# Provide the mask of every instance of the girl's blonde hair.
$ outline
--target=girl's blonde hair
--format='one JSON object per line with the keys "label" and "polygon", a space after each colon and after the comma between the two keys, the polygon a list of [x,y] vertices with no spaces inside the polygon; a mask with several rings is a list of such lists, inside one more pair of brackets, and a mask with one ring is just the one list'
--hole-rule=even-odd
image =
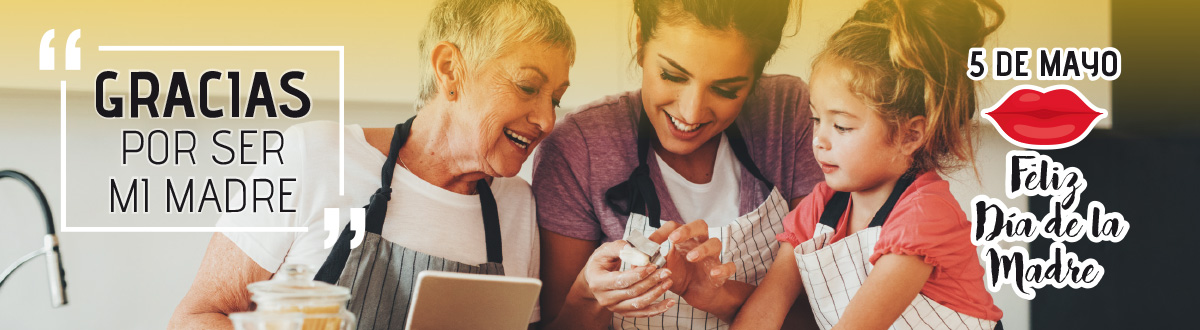
{"label": "girl's blonde hair", "polygon": [[[1006,15],[996,0],[868,0],[864,7],[835,32],[814,62],[814,67],[834,63],[841,65],[850,75],[850,90],[861,97],[889,123],[890,135],[894,141],[899,125],[916,116],[926,116],[925,139],[913,156],[910,172],[919,173],[931,170],[948,171],[974,164],[974,150],[970,129],[970,121],[976,108],[975,84],[966,74],[969,48],[981,46],[985,37],[996,30]],[[994,23],[987,24],[989,16]]]}

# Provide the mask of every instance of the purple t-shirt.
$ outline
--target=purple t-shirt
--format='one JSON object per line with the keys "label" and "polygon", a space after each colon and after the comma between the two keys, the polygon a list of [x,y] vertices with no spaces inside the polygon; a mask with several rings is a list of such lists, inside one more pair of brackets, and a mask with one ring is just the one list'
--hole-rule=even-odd
{"label": "purple t-shirt", "polygon": [[[553,131],[540,146],[534,160],[532,187],[536,200],[538,222],[541,227],[564,236],[587,240],[613,241],[622,238],[627,217],[618,214],[607,205],[604,195],[608,189],[626,180],[638,164],[636,127],[642,108],[640,90],[611,96],[582,107],[559,121]],[[811,151],[811,125],[807,87],[800,78],[788,75],[763,75],[735,121],[741,131],[751,158],[764,176],[780,189],[782,196],[789,200],[807,195],[823,177]],[[765,184],[758,180],[743,167],[740,176],[739,213],[744,214],[754,210],[764,201],[770,192]],[[661,206],[661,218],[683,223],[666,187],[656,161],[648,155],[648,164]]]}

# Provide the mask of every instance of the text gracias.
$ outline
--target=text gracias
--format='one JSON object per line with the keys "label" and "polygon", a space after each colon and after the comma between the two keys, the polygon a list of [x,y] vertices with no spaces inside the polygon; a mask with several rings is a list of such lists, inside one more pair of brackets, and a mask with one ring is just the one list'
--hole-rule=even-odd
{"label": "text gracias", "polygon": [[[264,70],[253,73],[245,106],[241,104],[241,73],[235,70],[223,71],[208,70],[200,75],[198,81],[198,105],[194,104],[187,74],[182,71],[172,71],[161,111],[159,107],[161,84],[157,74],[151,71],[129,71],[129,99],[121,95],[109,95],[105,90],[107,80],[119,81],[122,77],[117,71],[102,71],[96,77],[95,110],[102,118],[138,118],[143,108],[149,118],[171,118],[179,111],[185,118],[196,118],[198,114],[205,118],[254,118],[258,109],[268,117],[302,118],[312,110],[312,100],[294,81],[304,81],[305,72],[298,70],[287,71],[278,78],[278,89],[300,101],[297,108],[286,102],[276,103],[272,86],[272,80]],[[198,213],[206,211],[206,206],[219,212],[295,212],[284,199],[294,194],[297,178],[251,178],[247,180],[231,177],[220,179],[206,178],[199,184],[192,178],[178,180],[168,177],[164,181],[166,213]],[[234,130],[222,129],[212,133],[211,143],[221,150],[209,157],[216,165],[283,165],[284,134],[277,130]],[[141,131],[125,129],[122,133],[122,165],[128,165],[132,155],[144,154],[148,163],[159,166],[171,163],[175,165],[198,165],[194,154],[199,140],[191,129]],[[110,213],[150,213],[150,177],[133,177],[126,185],[113,178],[109,179]],[[212,107],[209,99],[210,83],[226,81],[231,95],[229,107]],[[259,153],[259,158],[248,157],[252,150]]]}

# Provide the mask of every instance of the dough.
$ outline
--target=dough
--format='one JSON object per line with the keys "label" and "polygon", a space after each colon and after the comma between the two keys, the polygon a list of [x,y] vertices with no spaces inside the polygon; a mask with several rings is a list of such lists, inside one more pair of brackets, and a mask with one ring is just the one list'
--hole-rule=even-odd
{"label": "dough", "polygon": [[649,264],[650,258],[649,256],[635,248],[631,245],[627,245],[623,247],[619,254],[620,259],[625,262],[633,266],[644,266]]}

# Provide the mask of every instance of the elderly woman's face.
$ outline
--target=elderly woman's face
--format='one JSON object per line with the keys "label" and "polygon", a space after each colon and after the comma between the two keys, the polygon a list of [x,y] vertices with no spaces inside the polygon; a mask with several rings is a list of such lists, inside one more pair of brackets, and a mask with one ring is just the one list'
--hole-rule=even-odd
{"label": "elderly woman's face", "polygon": [[719,134],[730,125],[740,112],[753,83],[753,57],[746,39],[734,31],[717,31],[692,23],[662,24],[656,29],[653,38],[644,44],[640,63],[643,71],[642,92],[643,107],[655,129],[661,145],[666,151],[678,155],[688,155]]}
{"label": "elderly woman's face", "polygon": [[537,145],[553,128],[555,120],[554,110],[568,87],[570,58],[566,49],[535,42],[514,44],[505,53],[480,65],[464,84],[460,101],[466,108],[456,110],[459,123],[475,126],[462,131],[474,134],[473,145],[464,147],[474,147],[482,164],[483,172],[491,176],[510,177],[516,175],[531,152]]}

